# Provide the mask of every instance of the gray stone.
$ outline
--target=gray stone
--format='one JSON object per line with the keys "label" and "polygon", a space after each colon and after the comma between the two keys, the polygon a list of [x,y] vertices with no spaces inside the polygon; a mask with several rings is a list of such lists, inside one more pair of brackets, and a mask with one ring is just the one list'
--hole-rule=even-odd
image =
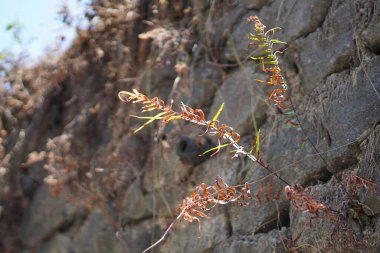
{"label": "gray stone", "polygon": [[[330,209],[325,212],[320,210],[318,216],[312,215],[307,211],[299,210],[291,204],[290,223],[291,238],[295,239],[293,247],[299,247],[304,252],[316,252],[316,251],[333,253],[334,252],[340,253],[347,252],[358,252],[358,248],[363,246],[361,241],[362,233],[358,221],[349,216],[342,220],[342,214],[348,214],[348,199],[337,180],[334,178],[326,184],[314,186],[310,187],[310,195],[318,201],[328,206]],[[333,213],[331,210],[335,210]]]}
{"label": "gray stone", "polygon": [[209,106],[215,93],[217,89],[220,85],[222,81],[221,73],[222,69],[215,64],[207,62],[207,58],[203,57],[198,60],[196,56],[200,54],[201,49],[198,49],[198,51],[195,55],[195,59],[192,64],[190,69],[189,76],[189,83],[191,94],[191,98],[187,104],[194,107],[200,108],[204,108]]}
{"label": "gray stone", "polygon": [[369,26],[363,31],[359,37],[360,40],[362,40],[363,44],[367,47],[373,52],[377,54],[379,54],[380,50],[380,23],[378,20],[378,22]]}
{"label": "gray stone", "polygon": [[[237,176],[239,172],[239,167],[242,161],[238,158],[232,159],[233,154],[230,154],[228,151],[231,149],[227,148],[221,150],[219,154],[214,157],[212,157],[208,160],[200,165],[194,168],[193,172],[190,178],[192,182],[197,182],[198,186],[202,183],[206,183],[208,185],[214,184],[216,179],[217,181],[220,177],[224,179],[227,184],[232,185],[237,184]],[[209,156],[211,154],[205,154],[205,156]]]}
{"label": "gray stone", "polygon": [[222,242],[226,240],[229,236],[228,226],[228,222],[224,214],[214,214],[206,219],[202,219],[198,227],[197,221],[193,224],[189,224],[185,222],[176,225],[171,232],[168,238],[162,246],[161,252],[180,252],[193,253],[206,252],[217,244]]}
{"label": "gray stone", "polygon": [[101,211],[95,209],[87,218],[87,219],[83,225],[75,235],[72,244],[72,252],[79,253],[104,253],[112,251],[113,246],[116,239],[116,232],[112,225],[106,221]]}
{"label": "gray stone", "polygon": [[264,24],[269,28],[280,26],[282,29],[278,36],[284,41],[288,42],[300,37],[304,36],[314,31],[323,24],[332,1],[333,0],[317,0],[301,1],[293,0],[287,1],[275,0],[271,6],[265,6],[260,12],[259,17],[261,17]]}
{"label": "gray stone", "polygon": [[213,252],[218,253],[237,253],[235,252],[244,253],[251,253],[274,252],[279,253],[283,252],[287,252],[284,246],[286,243],[287,231],[284,227],[281,231],[273,230],[266,234],[261,233],[253,235],[238,235],[230,237],[228,240],[220,244],[215,248]]}
{"label": "gray stone", "polygon": [[168,97],[172,90],[174,81],[177,75],[175,71],[176,55],[170,55],[171,53],[166,53],[160,61],[155,61],[152,58],[149,68],[144,73],[142,81],[144,85],[143,86],[145,89],[144,93],[148,92],[153,97],[157,96],[165,101]]}
{"label": "gray stone", "polygon": [[266,4],[270,1],[268,0],[239,0],[239,1],[245,8],[258,10],[259,9],[260,9]]}
{"label": "gray stone", "polygon": [[247,18],[251,16],[258,15],[258,11],[250,11],[246,13],[234,27],[232,31],[227,40],[226,48],[223,53],[223,56],[226,60],[234,62],[239,62],[249,58],[249,56],[252,56],[252,52],[257,48],[250,46],[251,41],[248,39],[248,35],[253,32],[253,28],[252,24],[247,24]]}
{"label": "gray stone", "polygon": [[[355,163],[359,150],[357,142],[361,143],[362,134],[372,128],[380,120],[380,100],[375,90],[380,91],[380,75],[377,69],[380,63],[380,57],[376,56],[362,66],[350,71],[344,71],[340,73],[330,75],[327,79],[325,85],[317,89],[310,96],[315,103],[310,104],[309,108],[315,113],[314,117],[319,118],[327,132],[330,140],[330,146],[331,150],[328,154],[328,158],[336,168]],[[344,125],[344,131],[341,130]]]}
{"label": "gray stone", "polygon": [[361,201],[364,205],[364,211],[368,216],[372,216],[377,215],[380,213],[380,194],[374,195],[368,194],[367,196],[363,197],[363,200]]}
{"label": "gray stone", "polygon": [[322,27],[305,38],[300,46],[302,49],[299,54],[299,60],[298,64],[300,68],[300,72],[305,94],[310,93],[317,85],[320,80],[333,73],[339,72],[350,67],[349,63],[353,56],[355,56],[354,30],[354,26],[347,22],[355,15],[355,10],[352,6],[352,1],[346,1],[343,3],[339,3],[339,1],[334,1]]}
{"label": "gray stone", "polygon": [[380,219],[379,217],[372,219],[372,226],[367,226],[365,230],[363,231],[364,237],[364,239],[367,244],[367,245],[371,245],[371,249],[373,249],[373,252],[380,252]]}
{"label": "gray stone", "polygon": [[[277,38],[282,41],[289,42],[295,39],[306,35],[314,31],[321,26],[326,16],[327,11],[331,4],[332,0],[326,0],[298,1],[294,0],[288,1],[275,0],[271,5],[265,6],[258,12],[251,11],[241,18],[240,22],[234,27],[225,52],[224,57],[231,61],[237,62],[240,60],[247,59],[257,49],[253,46],[249,46],[250,41],[247,36],[254,31],[252,24],[247,24],[247,18],[253,15],[257,15],[263,23],[268,29],[281,26],[282,30],[277,32],[273,38]],[[256,1],[250,1],[253,5]]]}
{"label": "gray stone", "polygon": [[213,145],[209,139],[204,137],[192,138],[188,138],[190,137],[182,136],[176,147],[176,152],[180,159],[182,163],[189,164],[195,166],[201,163],[207,159],[208,159],[208,156],[204,155],[200,155],[207,151],[214,147],[213,146]]}
{"label": "gray stone", "polygon": [[205,31],[206,42],[210,47],[214,47],[220,49],[225,46],[225,41],[231,33],[231,29],[243,18],[243,16],[247,11],[243,6],[239,5],[231,5],[227,12],[217,8],[217,7],[213,10],[216,12],[212,13],[216,16],[218,13],[220,17],[217,17],[215,21],[210,20],[206,21],[205,25],[206,33]]}
{"label": "gray stone", "polygon": [[40,251],[38,252],[41,253],[70,253],[71,251],[71,239],[68,237],[62,234],[59,233],[53,237],[48,243],[42,246]]}
{"label": "gray stone", "polygon": [[[114,243],[112,252],[119,253],[140,253],[151,245],[155,241],[159,239],[157,237],[161,236],[163,232],[159,229],[157,225],[154,224],[150,221],[144,221],[136,225],[128,225],[124,227],[123,231],[119,231],[116,236]],[[155,252],[160,252],[160,245],[155,248]],[[152,238],[152,234],[156,235]]]}
{"label": "gray stone", "polygon": [[136,168],[140,168],[145,164],[148,151],[144,142],[139,136],[135,135],[127,135],[122,138],[120,143],[118,147],[117,148],[117,154],[118,158],[124,162],[131,171],[133,167],[136,171]]}
{"label": "gray stone", "polygon": [[[173,185],[182,181],[188,174],[190,170],[191,166],[183,163],[180,159],[176,152],[176,146],[180,141],[182,136],[187,136],[188,130],[183,130],[176,128],[171,131],[165,133],[165,140],[163,140],[155,146],[155,150],[152,154],[146,165],[146,170],[145,168],[142,184],[143,182],[143,189],[149,192],[156,190],[169,184]],[[197,135],[193,133],[193,135],[188,135],[191,137]],[[153,162],[154,166],[151,166]]]}
{"label": "gray stone", "polygon": [[359,20],[358,25],[362,31],[359,34],[356,39],[365,47],[369,49],[374,53],[378,55],[380,51],[380,6],[373,1],[369,1],[363,0],[357,3],[357,5]]}
{"label": "gray stone", "polygon": [[123,217],[127,223],[127,221],[136,220],[140,220],[144,218],[148,217],[152,214],[146,202],[146,199],[137,181],[136,181],[130,185],[123,195],[121,202],[121,208],[123,215]]}
{"label": "gray stone", "polygon": [[[316,151],[305,137],[302,131],[298,128],[286,123],[289,118],[280,114],[276,120],[278,123],[278,129],[274,131],[272,121],[266,123],[262,128],[261,134],[267,138],[262,142],[260,147],[262,157],[266,164],[269,164],[272,171],[279,171],[278,174],[290,184],[308,184],[312,182],[316,182],[325,178],[328,173],[325,168],[327,166],[319,155],[315,155]],[[323,158],[326,159],[325,151],[328,149],[328,142],[324,136],[319,136],[316,129],[307,120],[302,120],[302,124],[305,131],[312,142],[320,153]],[[260,166],[255,165],[254,170],[263,170]],[[281,186],[285,186],[283,182]],[[258,178],[254,176],[253,178]]]}
{"label": "gray stone", "polygon": [[239,133],[243,135],[252,131],[263,123],[266,117],[266,95],[264,91],[264,86],[255,81],[256,78],[262,80],[266,78],[261,74],[253,74],[256,69],[254,66],[244,66],[239,70],[234,72],[225,80],[220,89],[215,96],[214,101],[209,113],[208,118],[212,119],[219,109],[222,103],[225,103],[224,108],[218,119],[221,123],[226,124],[234,128]]}
{"label": "gray stone", "polygon": [[25,216],[22,221],[21,228],[21,240],[27,245],[31,247],[50,237],[55,232],[60,228],[71,222],[82,215],[84,210],[80,206],[71,204],[62,197],[51,198],[49,188],[45,186],[41,186],[35,194],[31,204]]}
{"label": "gray stone", "polygon": [[[279,197],[282,198],[283,194],[281,193],[284,183],[278,180],[275,176],[271,175],[266,170],[250,160],[246,160],[242,165],[240,169],[239,178],[236,184],[244,185],[245,182],[250,183],[250,188],[253,198],[249,199],[245,197],[246,206],[241,206],[237,204],[230,205],[228,209],[231,224],[232,234],[250,235],[256,233],[261,233],[275,229],[279,226],[287,226],[288,220],[289,203],[280,199],[279,200],[275,200],[276,195],[280,194]],[[257,195],[261,186],[263,186],[261,195]],[[266,199],[268,195],[269,201]],[[272,184],[270,187],[270,180]]]}

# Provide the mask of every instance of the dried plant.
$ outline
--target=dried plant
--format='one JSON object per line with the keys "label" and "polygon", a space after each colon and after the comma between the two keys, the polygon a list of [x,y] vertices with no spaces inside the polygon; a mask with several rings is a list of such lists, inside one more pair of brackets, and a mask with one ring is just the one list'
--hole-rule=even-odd
{"label": "dried plant", "polygon": [[288,200],[291,201],[292,205],[294,206],[296,210],[307,211],[312,214],[317,215],[320,210],[325,212],[329,210],[329,208],[325,205],[319,202],[308,193],[303,187],[298,185],[293,185],[295,186],[286,186],[284,189],[285,195]]}
{"label": "dried plant", "polygon": [[364,190],[370,193],[371,194],[375,194],[378,188],[379,190],[380,186],[353,173],[354,172],[349,172],[344,176],[343,180],[343,184],[350,194],[355,195],[353,196],[357,195],[360,190]]}
{"label": "dried plant", "polygon": [[191,222],[195,221],[200,222],[200,218],[208,217],[206,213],[219,204],[223,205],[228,203],[235,202],[242,206],[249,205],[246,201],[255,199],[261,205],[264,197],[268,203],[273,200],[278,201],[280,198],[281,191],[278,191],[273,197],[271,197],[273,178],[272,177],[266,186],[263,181],[254,197],[252,194],[250,185],[247,181],[243,186],[238,185],[236,186],[231,186],[225,183],[223,179],[221,178],[215,181],[215,185],[207,186],[204,182],[192,192],[190,196],[185,198],[180,206],[179,205],[178,211],[182,214],[181,219]]}

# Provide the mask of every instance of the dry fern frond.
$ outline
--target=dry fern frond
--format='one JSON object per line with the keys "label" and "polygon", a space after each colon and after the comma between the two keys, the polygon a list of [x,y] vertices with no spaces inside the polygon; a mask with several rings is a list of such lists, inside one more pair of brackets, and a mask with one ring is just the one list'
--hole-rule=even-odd
{"label": "dry fern frond", "polygon": [[[275,31],[281,29],[278,27],[270,29],[266,29],[265,27],[257,16],[251,16],[246,21],[254,24],[254,32],[247,37],[253,42],[251,44],[264,50],[257,52],[255,57],[251,57],[251,59],[258,62],[261,66],[262,71],[269,74],[269,80],[255,80],[258,82],[263,83],[269,86],[271,90],[268,99],[273,102],[276,106],[278,108],[287,115],[290,116],[294,114],[290,109],[291,105],[289,102],[288,87],[282,74],[281,68],[280,68],[277,55],[283,53],[283,51],[277,50],[274,49],[275,45],[282,44],[286,44],[285,42],[272,38]],[[298,126],[300,124],[290,119],[286,122],[294,126]]]}

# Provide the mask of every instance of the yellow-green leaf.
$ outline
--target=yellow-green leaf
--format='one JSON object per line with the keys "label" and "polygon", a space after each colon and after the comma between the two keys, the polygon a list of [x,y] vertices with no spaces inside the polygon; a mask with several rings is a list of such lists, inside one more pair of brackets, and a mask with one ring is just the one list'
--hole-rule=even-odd
{"label": "yellow-green leaf", "polygon": [[272,65],[278,65],[278,62],[276,61],[264,61],[260,63],[263,63],[261,64]]}
{"label": "yellow-green leaf", "polygon": [[260,137],[261,127],[258,131],[258,133],[256,135],[255,145],[256,149],[256,156],[260,150]]}
{"label": "yellow-green leaf", "polygon": [[275,56],[271,54],[270,55],[264,56],[254,57],[250,57],[250,59],[257,60],[272,59],[274,59]]}
{"label": "yellow-green leaf", "polygon": [[136,133],[142,129],[147,125],[151,123],[155,120],[163,119],[162,118],[162,116],[168,113],[166,112],[162,112],[152,117],[146,122],[144,124],[134,131],[134,133]]}
{"label": "yellow-green leaf", "polygon": [[211,123],[211,127],[214,126],[216,121],[220,115],[224,107],[224,103],[223,102],[217,112],[213,118]]}
{"label": "yellow-green leaf", "polygon": [[271,49],[267,49],[262,51],[256,52],[255,51],[255,55],[264,56],[265,55],[269,55],[267,54],[271,55],[272,53]]}
{"label": "yellow-green leaf", "polygon": [[253,151],[254,150],[256,151],[256,155],[260,149],[260,136],[261,128],[260,128],[257,133],[256,135],[255,142],[254,146],[250,149],[248,153],[251,154]]}
{"label": "yellow-green leaf", "polygon": [[208,150],[201,154],[200,156],[202,156],[212,151],[221,149],[222,148],[226,147],[230,145],[231,145],[231,143],[227,143],[225,144],[219,145]]}
{"label": "yellow-green leaf", "polygon": [[272,39],[269,41],[273,44],[287,44],[287,43],[276,39]]}

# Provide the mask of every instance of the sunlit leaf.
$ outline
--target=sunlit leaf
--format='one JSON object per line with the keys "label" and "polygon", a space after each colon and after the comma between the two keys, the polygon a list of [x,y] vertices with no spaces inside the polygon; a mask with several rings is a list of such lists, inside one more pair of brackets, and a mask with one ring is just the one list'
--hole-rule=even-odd
{"label": "sunlit leaf", "polygon": [[228,146],[232,144],[231,143],[227,143],[225,144],[219,145],[208,150],[201,154],[200,156],[202,156],[212,151],[218,150],[220,149]]}
{"label": "sunlit leaf", "polygon": [[224,107],[224,103],[223,102],[217,112],[213,118],[211,123],[210,125],[211,127],[215,125],[215,123],[220,115]]}
{"label": "sunlit leaf", "polygon": [[254,54],[258,55],[262,56],[261,55],[271,54],[272,52],[272,50],[270,49],[265,49],[267,50],[260,51]]}
{"label": "sunlit leaf", "polygon": [[255,145],[256,149],[255,147],[256,151],[256,153],[257,155],[260,150],[260,137],[261,127],[258,131],[258,133],[256,135]]}
{"label": "sunlit leaf", "polygon": [[250,59],[257,60],[272,59],[273,59],[276,57],[272,54],[264,56],[253,57],[250,57]]}
{"label": "sunlit leaf", "polygon": [[260,128],[257,133],[256,136],[255,140],[255,144],[253,146],[249,151],[248,153],[251,154],[253,151],[254,150],[256,151],[256,155],[259,151],[260,149],[260,136],[261,128]]}
{"label": "sunlit leaf", "polygon": [[269,41],[273,44],[287,44],[287,43],[276,39],[272,39]]}
{"label": "sunlit leaf", "polygon": [[146,122],[144,124],[134,131],[134,133],[136,133],[142,129],[147,125],[153,122],[153,121],[161,119],[163,115],[167,114],[166,110],[165,112],[162,112],[152,117]]}
{"label": "sunlit leaf", "polygon": [[270,45],[267,43],[262,43],[264,44],[259,44],[256,46],[261,47],[267,47]]}
{"label": "sunlit leaf", "polygon": [[276,61],[263,61],[260,63],[264,64],[269,65],[278,65],[278,62]]}

